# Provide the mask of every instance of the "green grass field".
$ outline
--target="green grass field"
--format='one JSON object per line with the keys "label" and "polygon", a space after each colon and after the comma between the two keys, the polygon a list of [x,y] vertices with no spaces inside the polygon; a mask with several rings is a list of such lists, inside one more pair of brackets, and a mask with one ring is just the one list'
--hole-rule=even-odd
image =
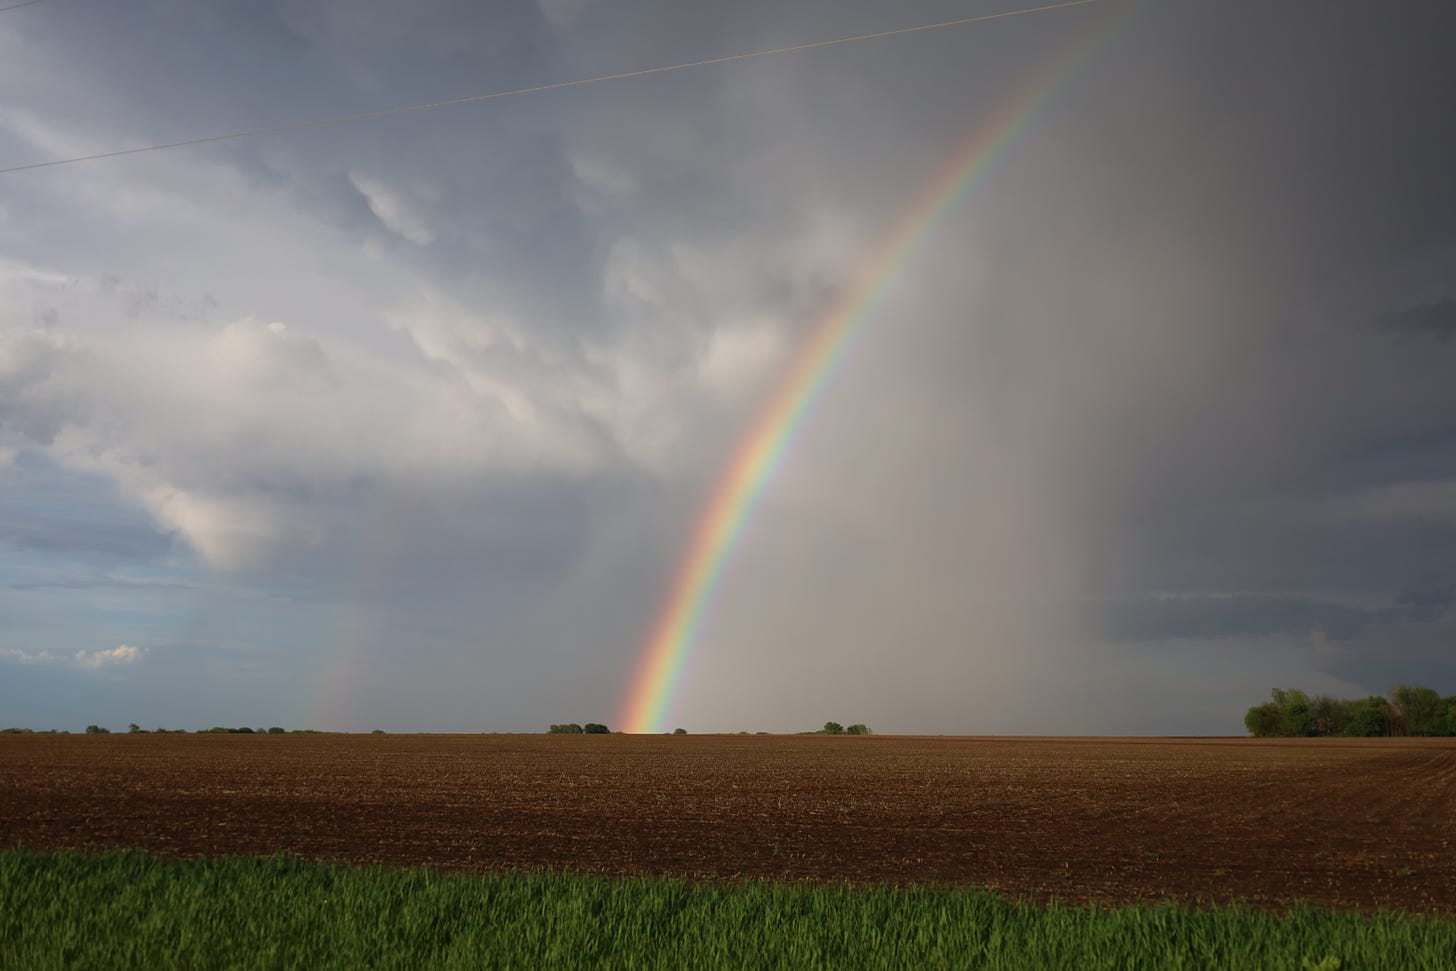
{"label": "green grass field", "polygon": [[1301,910],[1284,917],[1238,908],[1197,911],[1168,905],[1104,910],[1011,902],[986,893],[951,889],[902,890],[765,884],[709,884],[664,880],[614,880],[570,874],[442,875],[423,869],[350,868],[281,858],[231,858],[187,862],[165,861],[140,853],[14,852],[0,853],[0,968],[39,970],[57,968],[471,968],[788,968],[1323,969],[1395,969],[1447,971],[1456,966],[1456,922]]}

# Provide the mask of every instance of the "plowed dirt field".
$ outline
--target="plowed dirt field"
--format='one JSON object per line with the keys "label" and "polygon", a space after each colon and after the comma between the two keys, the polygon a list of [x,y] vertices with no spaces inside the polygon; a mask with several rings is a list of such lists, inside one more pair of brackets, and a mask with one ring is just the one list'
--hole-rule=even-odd
{"label": "plowed dirt field", "polygon": [[141,847],[168,855],[291,853],[312,859],[425,865],[450,870],[549,866],[610,874],[976,885],[1035,899],[1246,901],[1277,908],[1299,899],[1345,908],[1456,913],[1456,740],[1057,739],[781,736],[286,735],[0,735],[0,847]]}

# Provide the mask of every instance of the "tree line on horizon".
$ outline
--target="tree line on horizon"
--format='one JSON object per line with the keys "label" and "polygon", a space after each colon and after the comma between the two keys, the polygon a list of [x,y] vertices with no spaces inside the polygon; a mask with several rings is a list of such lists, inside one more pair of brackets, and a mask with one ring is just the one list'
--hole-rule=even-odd
{"label": "tree line on horizon", "polygon": [[1244,718],[1245,727],[1253,737],[1423,737],[1456,736],[1456,696],[1442,697],[1433,689],[1419,686],[1397,685],[1387,697],[1373,695],[1365,698],[1343,699],[1321,694],[1312,697],[1299,689],[1277,688],[1272,690],[1270,700],[1250,708]]}
{"label": "tree line on horizon", "polygon": [[[148,730],[135,723],[130,723],[127,730],[128,734],[296,734],[320,734],[316,729],[287,729],[277,726],[266,728],[216,726],[192,731],[182,728],[170,729],[163,727]],[[26,727],[13,726],[0,729],[0,734],[72,734],[68,729],[33,729]],[[112,734],[112,730],[108,727],[96,724],[88,724],[82,734]]]}

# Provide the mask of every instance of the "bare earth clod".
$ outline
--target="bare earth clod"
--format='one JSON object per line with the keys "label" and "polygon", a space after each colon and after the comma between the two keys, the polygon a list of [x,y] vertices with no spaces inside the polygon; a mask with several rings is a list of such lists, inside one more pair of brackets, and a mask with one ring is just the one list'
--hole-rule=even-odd
{"label": "bare earth clod", "polygon": [[470,870],[548,866],[608,874],[974,885],[1032,899],[1215,902],[1239,899],[1276,908],[1301,900],[1337,907],[1456,914],[1456,741],[1445,739],[1306,740],[753,736],[385,735],[137,735],[0,735],[0,848],[138,847],[173,856],[290,853],[309,858]]}

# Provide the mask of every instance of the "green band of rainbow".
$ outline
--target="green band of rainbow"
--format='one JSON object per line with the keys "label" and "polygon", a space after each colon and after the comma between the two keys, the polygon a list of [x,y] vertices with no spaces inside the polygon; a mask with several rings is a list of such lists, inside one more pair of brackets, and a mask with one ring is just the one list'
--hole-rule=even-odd
{"label": "green band of rainbow", "polygon": [[816,326],[735,453],[694,531],[642,654],[620,722],[631,734],[660,732],[663,715],[676,690],[714,590],[758,500],[829,381],[910,262],[952,209],[1016,142],[1051,93],[1079,66],[1094,45],[1079,37],[1080,42],[1067,44],[1012,92],[989,119],[980,124],[932,180]]}

